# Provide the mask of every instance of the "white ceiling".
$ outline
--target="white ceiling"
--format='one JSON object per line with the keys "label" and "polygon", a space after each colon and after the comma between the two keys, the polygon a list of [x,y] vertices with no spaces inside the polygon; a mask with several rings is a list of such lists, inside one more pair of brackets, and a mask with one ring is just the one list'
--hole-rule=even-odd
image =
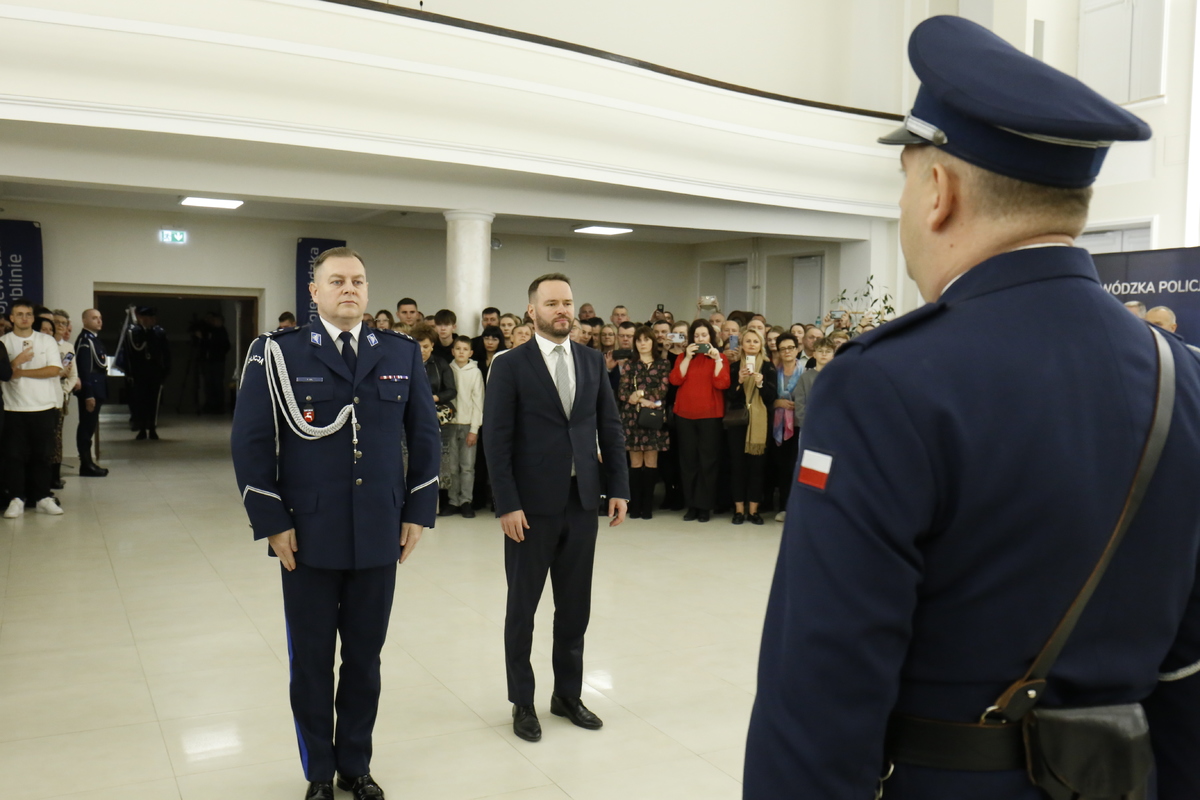
{"label": "white ceiling", "polygon": [[[2,181],[0,185],[0,209],[5,200],[155,211],[217,216],[373,225],[391,227],[444,230],[447,224],[439,210],[413,208],[383,208],[368,205],[330,204],[262,198],[243,198],[246,204],[234,211],[179,206],[179,200],[186,193],[147,189],[113,188],[79,184]],[[587,234],[575,234],[573,229],[583,224],[604,223],[608,221],[589,219],[560,219],[497,214],[492,227],[494,236],[513,235],[540,237],[587,237]],[[623,241],[683,244],[694,244],[745,238],[747,233],[634,225],[633,233],[615,237]]]}

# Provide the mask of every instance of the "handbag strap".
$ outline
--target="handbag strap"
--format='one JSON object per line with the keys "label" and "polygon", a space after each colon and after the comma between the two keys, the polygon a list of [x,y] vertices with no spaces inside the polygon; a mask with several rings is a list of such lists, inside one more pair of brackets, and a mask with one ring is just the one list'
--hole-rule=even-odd
{"label": "handbag strap", "polygon": [[1072,633],[1112,560],[1119,545],[1132,524],[1154,474],[1167,439],[1172,418],[1176,391],[1174,357],[1166,338],[1150,325],[1156,344],[1158,367],[1158,385],[1154,411],[1149,432],[1121,513],[1115,528],[1099,560],[1082,588],[1024,676],[1009,686],[1006,690],[985,713],[982,722],[1013,722],[1025,716],[1042,698],[1048,675]]}

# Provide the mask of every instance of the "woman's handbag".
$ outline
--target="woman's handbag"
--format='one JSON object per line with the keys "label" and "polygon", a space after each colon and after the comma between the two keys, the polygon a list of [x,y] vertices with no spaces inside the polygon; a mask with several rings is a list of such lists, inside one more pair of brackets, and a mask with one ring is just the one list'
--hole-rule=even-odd
{"label": "woman's handbag", "polygon": [[666,424],[666,409],[662,407],[655,408],[643,407],[639,409],[637,420],[637,427],[654,431],[662,430]]}
{"label": "woman's handbag", "polygon": [[451,403],[437,403],[435,405],[439,426],[443,426],[449,423],[454,419],[456,409]]}
{"label": "woman's handbag", "polygon": [[727,408],[725,415],[723,419],[723,424],[725,428],[731,428],[748,425],[749,421],[749,411],[745,406],[738,408]]}

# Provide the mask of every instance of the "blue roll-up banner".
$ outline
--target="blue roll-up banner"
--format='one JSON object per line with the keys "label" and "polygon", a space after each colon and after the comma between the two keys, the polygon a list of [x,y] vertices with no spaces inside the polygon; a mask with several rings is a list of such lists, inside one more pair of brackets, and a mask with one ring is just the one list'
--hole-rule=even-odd
{"label": "blue roll-up banner", "polygon": [[0,314],[8,315],[12,301],[22,298],[41,304],[43,300],[43,253],[40,223],[33,221],[0,220]]}
{"label": "blue roll-up banner", "polygon": [[297,325],[316,323],[318,316],[316,304],[312,301],[308,287],[312,280],[313,264],[320,253],[332,248],[346,246],[346,241],[316,238],[298,238],[296,255],[296,307]]}
{"label": "blue roll-up banner", "polygon": [[1178,326],[1177,333],[1191,344],[1200,343],[1200,248],[1169,249],[1094,255],[1094,259],[1101,282],[1105,289],[1123,302],[1140,300],[1149,309],[1159,306],[1167,306],[1176,314]]}

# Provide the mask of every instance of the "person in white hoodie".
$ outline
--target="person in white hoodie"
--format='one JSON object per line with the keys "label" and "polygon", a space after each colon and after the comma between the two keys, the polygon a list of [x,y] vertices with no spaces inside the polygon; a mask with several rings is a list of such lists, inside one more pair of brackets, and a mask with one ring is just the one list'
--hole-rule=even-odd
{"label": "person in white hoodie", "polygon": [[454,420],[442,428],[448,457],[444,483],[447,487],[449,501],[439,512],[440,517],[459,513],[466,518],[473,518],[475,514],[472,504],[478,436],[482,422],[484,403],[484,379],[477,363],[472,358],[472,345],[469,336],[456,336],[452,345],[453,361],[451,365],[458,390]]}

